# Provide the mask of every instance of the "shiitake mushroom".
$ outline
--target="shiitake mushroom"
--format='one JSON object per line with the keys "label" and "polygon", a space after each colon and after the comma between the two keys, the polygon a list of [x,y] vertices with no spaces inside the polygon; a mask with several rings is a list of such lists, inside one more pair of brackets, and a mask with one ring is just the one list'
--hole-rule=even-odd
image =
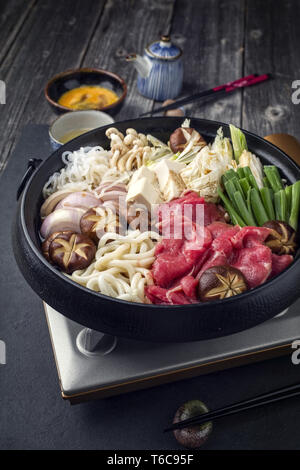
{"label": "shiitake mushroom", "polygon": [[201,301],[203,302],[223,299],[240,294],[246,291],[248,288],[246,280],[242,272],[238,269],[228,265],[224,265],[220,266],[214,266],[204,271],[199,280],[199,285],[198,290]]}
{"label": "shiitake mushroom", "polygon": [[120,227],[118,215],[113,212],[109,207],[94,207],[86,211],[81,218],[80,225],[81,233],[88,236],[90,238],[97,244],[102,235],[106,232],[119,232],[119,227]]}
{"label": "shiitake mushroom", "polygon": [[49,248],[49,256],[51,261],[65,272],[70,274],[76,270],[84,269],[90,265],[96,253],[96,245],[88,236],[81,234],[70,232],[66,232],[58,235],[51,242]]}
{"label": "shiitake mushroom", "polygon": [[42,253],[45,258],[48,262],[52,263],[51,258],[50,260],[49,249],[51,244],[54,239],[60,235],[65,234],[72,233],[72,231],[63,231],[59,232],[55,232],[50,235],[46,238],[42,244]]}
{"label": "shiitake mushroom", "polygon": [[[177,429],[173,431],[173,433],[178,443],[185,447],[190,448],[198,448],[204,444],[207,440],[212,431],[213,425],[211,421],[203,424],[197,425],[192,425],[188,427],[181,429]],[[177,423],[184,420],[189,419],[201,414],[207,413],[209,410],[203,402],[199,400],[190,400],[179,407],[175,414],[173,421],[173,424]]]}
{"label": "shiitake mushroom", "polygon": [[[175,153],[180,152],[182,152],[184,149],[188,144],[188,142],[181,127],[175,130],[171,135],[169,141],[171,150]],[[186,130],[190,135],[194,132],[193,131],[197,132],[199,138],[195,141],[194,145],[199,145],[202,147],[206,146],[207,144],[203,137],[196,131],[192,128],[184,128],[185,132]]]}
{"label": "shiitake mushroom", "polygon": [[271,230],[270,234],[265,241],[265,244],[270,248],[272,252],[279,255],[288,254],[292,255],[295,254],[297,248],[296,237],[296,231],[289,225],[286,222],[277,220],[271,220],[263,224],[263,226],[268,228]]}

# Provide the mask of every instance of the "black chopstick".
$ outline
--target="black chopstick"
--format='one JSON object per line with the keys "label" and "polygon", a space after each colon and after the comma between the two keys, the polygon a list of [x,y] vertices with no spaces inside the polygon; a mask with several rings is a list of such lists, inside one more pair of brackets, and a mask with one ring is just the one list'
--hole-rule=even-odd
{"label": "black chopstick", "polygon": [[251,74],[253,75],[246,76],[232,82],[209,89],[178,100],[166,106],[163,106],[141,114],[139,117],[143,117],[149,115],[155,114],[160,112],[178,108],[179,107],[195,101],[207,96],[212,95],[217,95],[230,92],[235,90],[241,88],[253,85],[264,81],[270,79],[270,74],[266,74],[258,76],[257,74]]}
{"label": "black chopstick", "polygon": [[189,419],[176,423],[164,430],[165,433],[176,429],[180,429],[195,425],[199,425],[209,421],[217,419],[248,410],[257,407],[273,403],[285,399],[294,397],[300,394],[300,384],[294,384],[296,385],[289,386],[270,392],[258,396],[250,399],[239,402],[235,404],[229,405],[207,413],[201,414]]}

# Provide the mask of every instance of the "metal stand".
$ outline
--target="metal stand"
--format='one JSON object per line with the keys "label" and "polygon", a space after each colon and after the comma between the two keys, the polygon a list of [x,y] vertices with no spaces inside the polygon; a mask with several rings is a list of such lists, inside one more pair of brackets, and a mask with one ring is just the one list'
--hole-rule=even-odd
{"label": "metal stand", "polygon": [[99,356],[104,356],[112,352],[115,348],[117,344],[117,338],[113,336],[102,333],[88,328],[84,328],[78,333],[76,340],[76,345],[80,352],[85,355],[90,357]]}
{"label": "metal stand", "polygon": [[46,315],[59,376],[62,396],[73,404],[97,398],[102,398],[158,385],[249,363],[273,358],[292,353],[292,342],[300,339],[300,298],[296,303],[276,317],[251,329],[232,335],[204,341],[181,343],[151,343],[118,338],[85,328],[68,319],[45,304]]}

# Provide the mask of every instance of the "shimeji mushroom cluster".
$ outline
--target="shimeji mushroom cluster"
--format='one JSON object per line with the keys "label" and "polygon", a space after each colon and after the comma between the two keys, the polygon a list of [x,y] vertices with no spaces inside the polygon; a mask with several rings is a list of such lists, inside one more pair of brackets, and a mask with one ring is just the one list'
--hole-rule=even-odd
{"label": "shimeji mushroom cluster", "polygon": [[149,158],[151,151],[146,135],[139,133],[134,129],[130,128],[126,130],[126,136],[115,128],[110,128],[106,131],[106,135],[111,141],[111,145],[112,157],[110,161],[110,167],[112,168],[116,167],[120,171],[129,171],[140,168],[144,164],[146,163]]}

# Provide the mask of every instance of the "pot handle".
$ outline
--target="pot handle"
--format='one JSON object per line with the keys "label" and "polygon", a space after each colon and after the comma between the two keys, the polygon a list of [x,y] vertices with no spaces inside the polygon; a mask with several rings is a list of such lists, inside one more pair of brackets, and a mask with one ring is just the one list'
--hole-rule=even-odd
{"label": "pot handle", "polygon": [[24,175],[23,176],[18,188],[17,193],[17,200],[18,200],[22,193],[29,179],[33,173],[40,164],[42,161],[41,159],[31,158],[30,158],[27,165],[27,169]]}

